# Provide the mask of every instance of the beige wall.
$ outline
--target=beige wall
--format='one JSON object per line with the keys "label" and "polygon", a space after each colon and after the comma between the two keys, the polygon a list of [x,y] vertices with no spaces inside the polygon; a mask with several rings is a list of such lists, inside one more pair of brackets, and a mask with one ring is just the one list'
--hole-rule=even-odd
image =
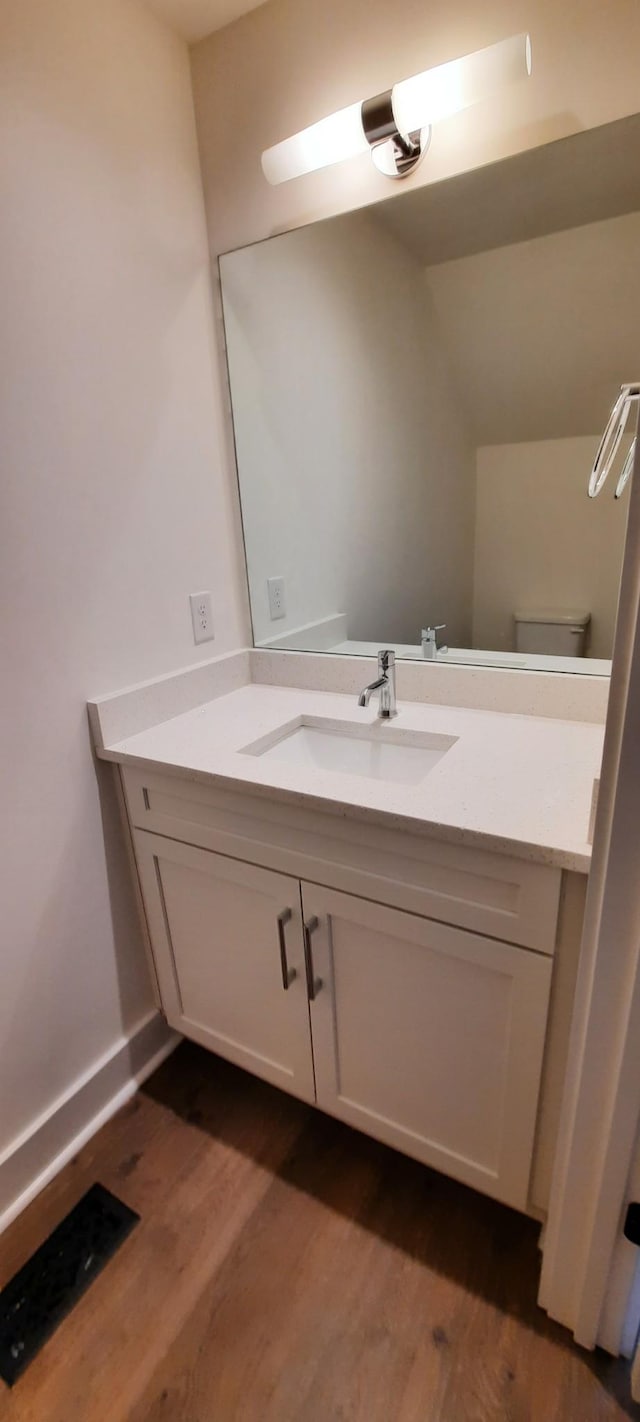
{"label": "beige wall", "polygon": [[404,186],[423,184],[619,117],[639,109],[637,56],[640,51],[640,4],[631,0],[515,0],[460,0],[454,6],[446,0],[366,0],[274,0],[192,48],[192,66],[211,246],[217,253],[288,227],[383,198],[392,199],[398,188],[377,174],[365,156],[275,188],[267,185],[260,168],[261,150],[336,109],[389,87],[395,80],[527,28],[533,40],[533,78],[436,127],[428,160]]}
{"label": "beige wall", "polygon": [[[344,612],[350,639],[418,643],[422,625],[446,621],[452,643],[468,646],[471,632],[475,474],[475,451],[468,436],[419,264],[368,214],[355,214],[298,231],[222,259],[225,315],[255,634],[258,641],[281,636],[294,627]],[[267,578],[285,577],[287,618],[270,621]]]}
{"label": "beige wall", "polygon": [[473,632],[475,646],[507,650],[514,647],[513,611],[520,606],[583,609],[592,613],[589,652],[593,657],[611,657],[626,524],[628,493],[617,502],[613,496],[614,477],[595,501],[586,498],[586,484],[597,444],[597,436],[484,447],[477,450],[477,485]]}
{"label": "beige wall", "polygon": [[[186,48],[153,17],[124,0],[5,0],[0,8],[0,304],[2,309],[0,442],[2,467],[0,589],[2,796],[2,989],[0,993],[0,1153],[149,1011],[151,1000],[109,777],[93,769],[86,718],[85,699],[237,645],[246,635],[219,429],[217,372],[214,364],[207,247]],[[204,587],[213,589],[217,641],[195,650],[192,638],[187,594]]]}

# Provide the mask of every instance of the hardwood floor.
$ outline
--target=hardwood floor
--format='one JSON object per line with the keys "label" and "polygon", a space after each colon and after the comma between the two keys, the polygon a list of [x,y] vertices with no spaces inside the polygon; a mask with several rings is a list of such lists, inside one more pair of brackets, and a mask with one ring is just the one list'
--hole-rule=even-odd
{"label": "hardwood floor", "polygon": [[629,1400],[626,1365],[601,1354],[584,1354],[536,1307],[537,1227],[533,1222],[390,1151],[190,1045],[184,1043],[125,1109],[101,1131],[1,1239],[0,1285],[6,1281],[94,1180],[99,1180],[142,1214],[140,1224],[11,1391],[0,1384],[1,1422],[378,1422],[607,1422],[640,1415]]}

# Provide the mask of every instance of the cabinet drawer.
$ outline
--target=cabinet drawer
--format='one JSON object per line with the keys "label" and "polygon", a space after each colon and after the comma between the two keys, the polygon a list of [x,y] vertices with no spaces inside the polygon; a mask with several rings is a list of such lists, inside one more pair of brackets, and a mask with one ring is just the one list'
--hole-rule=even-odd
{"label": "cabinet drawer", "polygon": [[508,855],[447,843],[439,839],[365,823],[323,810],[303,808],[253,794],[220,791],[198,781],[122,767],[129,816],[133,826],[359,896],[548,954],[554,951],[561,877],[560,869],[531,863]]}

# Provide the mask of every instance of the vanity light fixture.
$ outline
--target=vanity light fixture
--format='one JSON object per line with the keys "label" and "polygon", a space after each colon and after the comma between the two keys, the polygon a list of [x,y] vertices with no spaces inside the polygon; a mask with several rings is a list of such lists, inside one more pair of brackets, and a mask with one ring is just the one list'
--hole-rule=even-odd
{"label": "vanity light fixture", "polygon": [[388,177],[403,178],[413,171],[426,153],[431,135],[431,124],[483,100],[505,84],[528,77],[531,73],[531,42],[528,34],[519,34],[455,60],[439,65],[394,85],[392,89],[338,111],[262,153],[262,169],[270,184],[278,184],[368,151],[377,169]]}

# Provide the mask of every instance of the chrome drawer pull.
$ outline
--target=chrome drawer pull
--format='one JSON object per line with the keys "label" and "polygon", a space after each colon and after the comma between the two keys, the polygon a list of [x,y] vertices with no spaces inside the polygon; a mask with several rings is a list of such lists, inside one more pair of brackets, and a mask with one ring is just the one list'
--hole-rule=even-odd
{"label": "chrome drawer pull", "polygon": [[314,1001],[319,990],[322,986],[322,979],[314,977],[311,936],[319,926],[318,917],[314,916],[305,922],[303,926],[304,938],[304,946],[305,968],[308,998],[310,1002]]}
{"label": "chrome drawer pull", "polygon": [[295,969],[289,969],[287,959],[285,931],[286,924],[290,922],[292,918],[292,912],[289,908],[285,908],[278,916],[277,920],[280,958],[283,988],[286,992],[297,975]]}

